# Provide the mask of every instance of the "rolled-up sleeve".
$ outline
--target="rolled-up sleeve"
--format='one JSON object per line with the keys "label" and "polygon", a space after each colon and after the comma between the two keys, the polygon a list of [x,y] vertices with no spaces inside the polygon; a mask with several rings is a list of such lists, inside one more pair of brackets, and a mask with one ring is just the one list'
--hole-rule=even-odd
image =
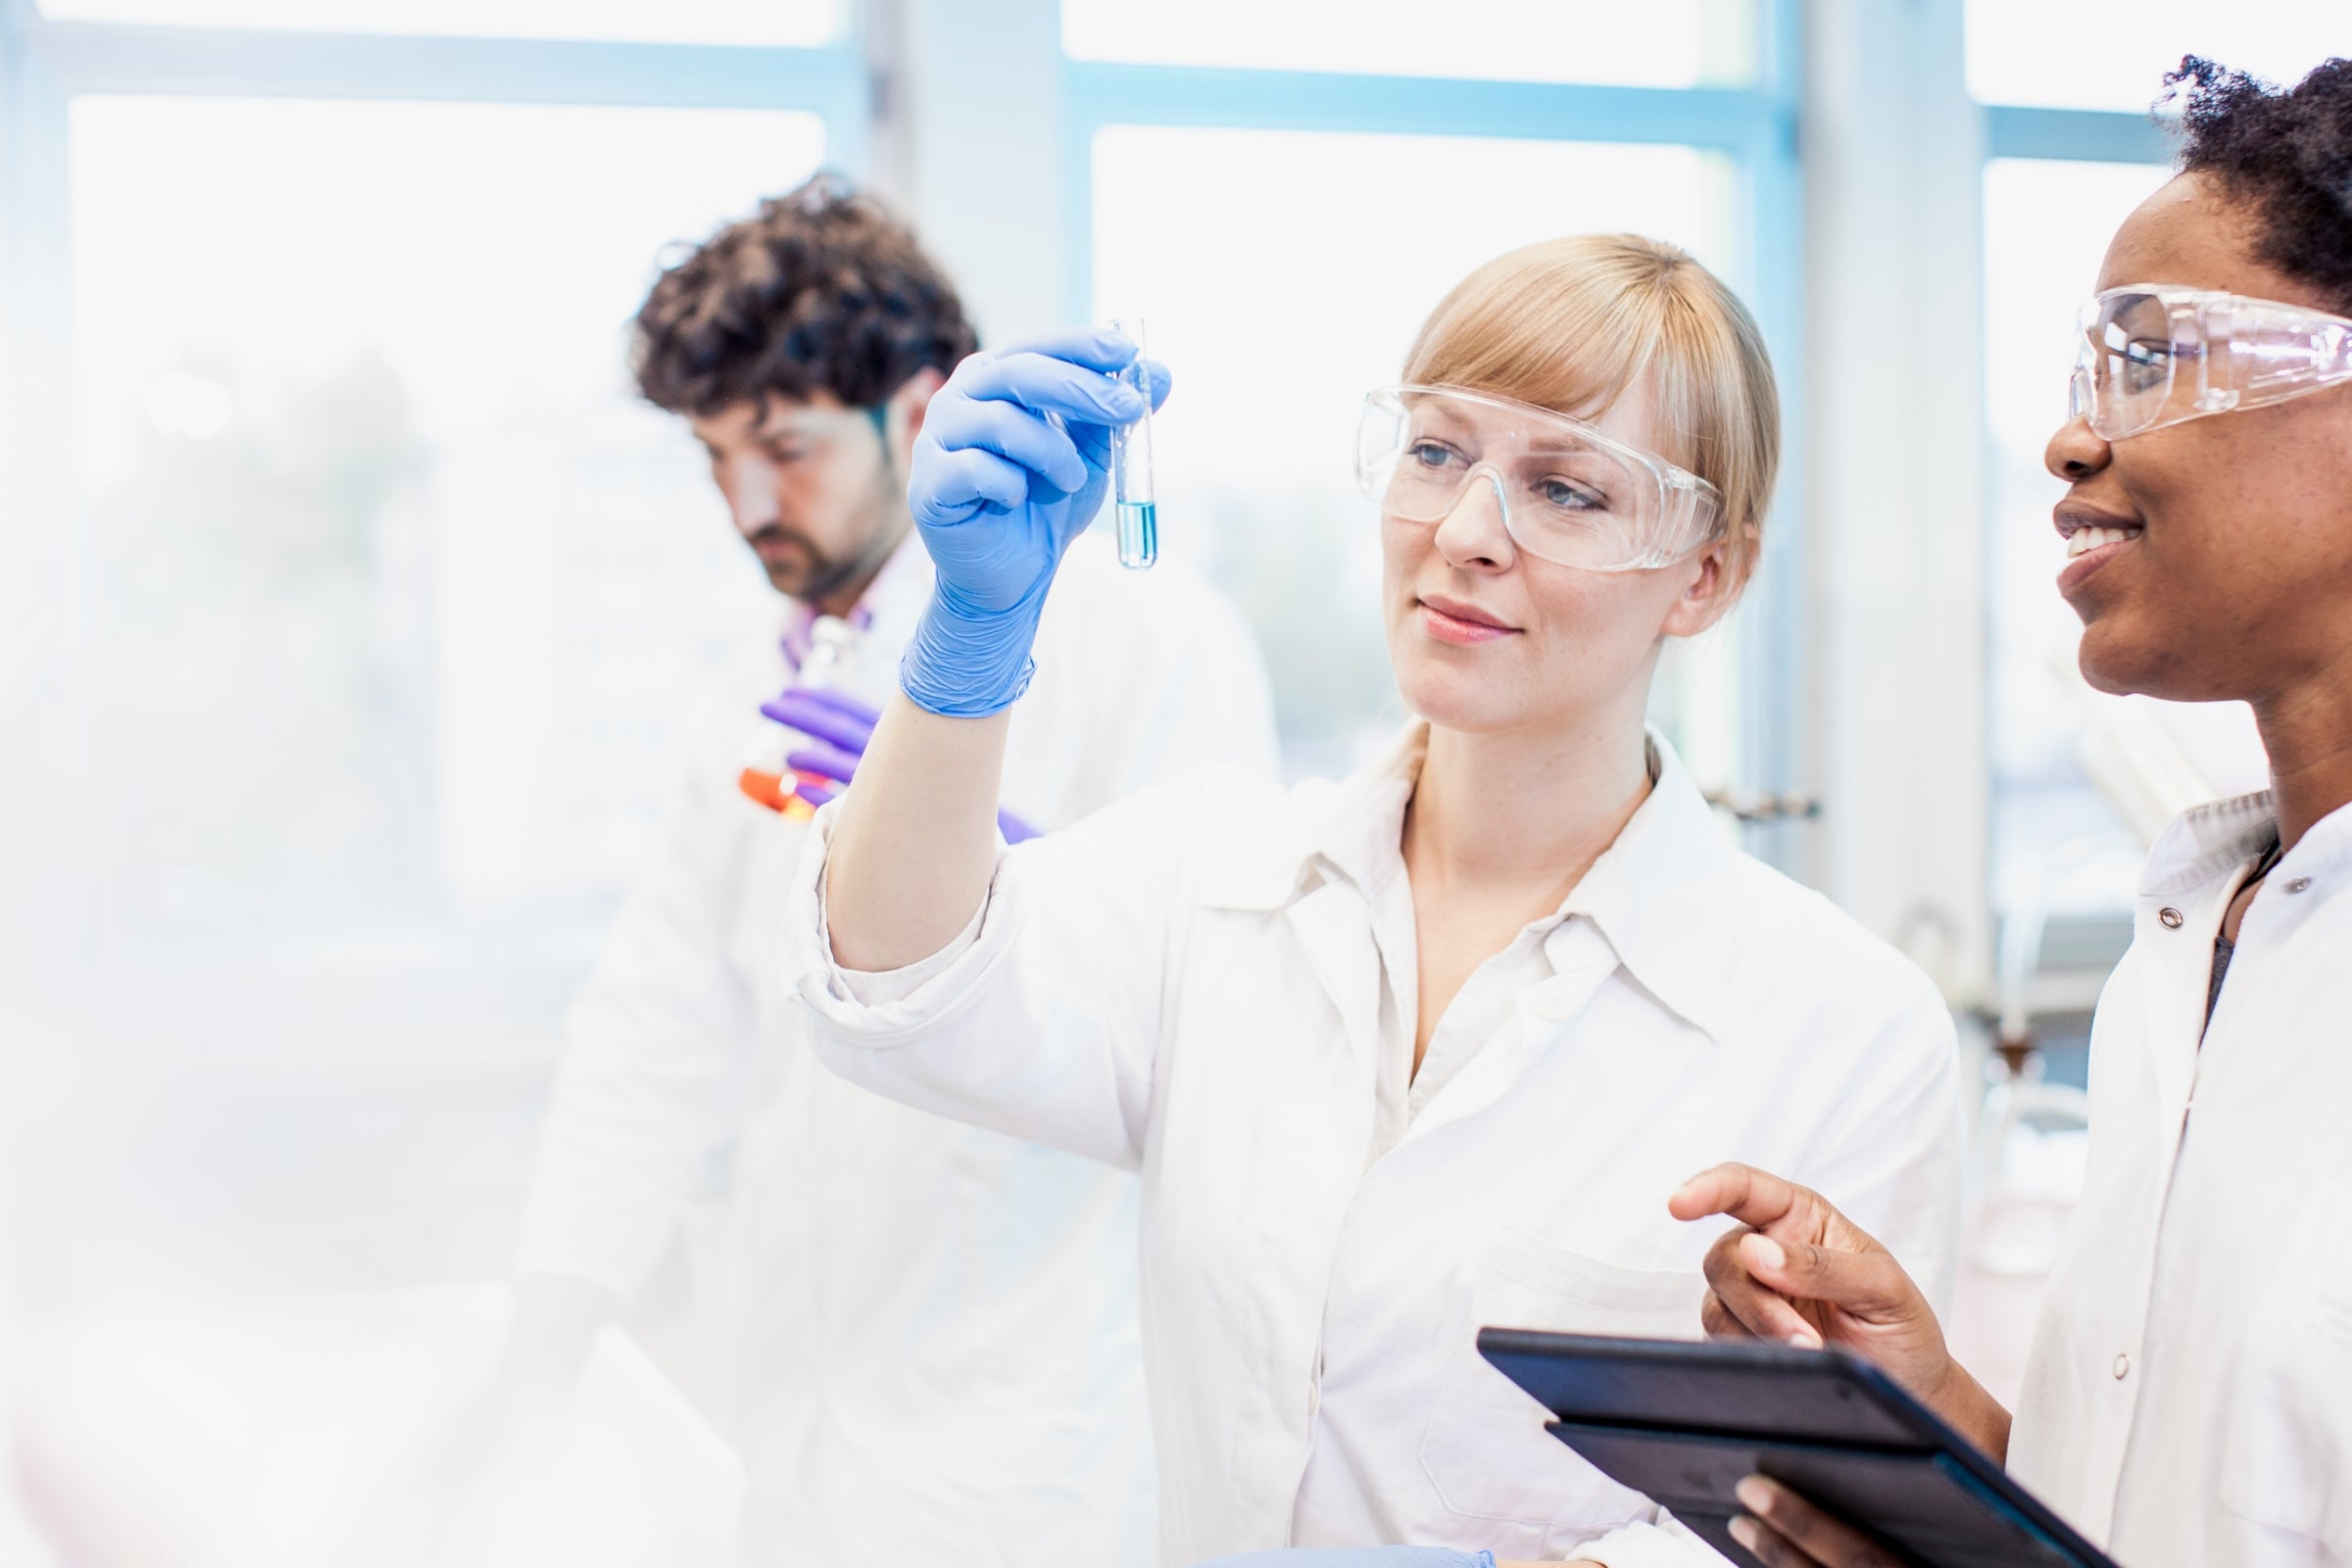
{"label": "rolled-up sleeve", "polygon": [[1188,908],[1185,845],[1200,833],[1209,799],[1236,786],[1234,780],[1200,779],[1142,794],[1106,808],[1068,830],[1002,851],[984,902],[960,935],[935,956],[883,975],[848,972],[834,961],[822,902],[836,807],[820,812],[791,888],[785,936],[786,980],[809,1016],[813,1046],[827,1069],[909,1106],[1133,1169],[1141,1165],[1151,1114],[1172,934]]}

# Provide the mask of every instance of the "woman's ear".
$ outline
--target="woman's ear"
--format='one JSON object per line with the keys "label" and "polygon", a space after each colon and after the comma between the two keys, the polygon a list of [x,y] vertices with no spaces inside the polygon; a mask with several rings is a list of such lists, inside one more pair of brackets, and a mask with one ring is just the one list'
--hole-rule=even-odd
{"label": "woman's ear", "polygon": [[1661,629],[1666,636],[1693,637],[1713,626],[1733,607],[1744,582],[1744,570],[1732,564],[1728,541],[1721,539],[1694,558],[1685,568],[1691,573],[1682,593],[1670,608]]}

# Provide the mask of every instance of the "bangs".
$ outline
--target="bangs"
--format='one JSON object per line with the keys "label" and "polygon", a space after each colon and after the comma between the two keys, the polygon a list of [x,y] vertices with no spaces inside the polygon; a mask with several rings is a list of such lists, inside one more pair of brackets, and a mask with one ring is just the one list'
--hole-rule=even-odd
{"label": "bangs", "polygon": [[1457,286],[1430,317],[1407,355],[1403,378],[1411,383],[1454,386],[1513,399],[1589,420],[1605,415],[1649,367],[1658,333],[1627,295],[1593,274],[1566,271],[1527,251],[1500,258]]}
{"label": "bangs", "polygon": [[1750,314],[1718,280],[1677,247],[1634,235],[1588,234],[1541,242],[1495,258],[1464,278],[1434,310],[1408,350],[1402,377],[1409,384],[1446,386],[1519,401],[1585,420],[1601,417],[1640,386],[1650,450],[1712,484],[1724,498],[1728,560],[1741,575],[1752,565],[1779,463],[1779,404],[1768,353]]}

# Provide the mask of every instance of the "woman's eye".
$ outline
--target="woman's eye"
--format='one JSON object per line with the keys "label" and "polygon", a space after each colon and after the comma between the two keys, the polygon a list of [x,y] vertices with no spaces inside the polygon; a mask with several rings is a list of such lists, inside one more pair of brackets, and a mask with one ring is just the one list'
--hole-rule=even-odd
{"label": "woman's eye", "polygon": [[2115,357],[2119,363],[2115,378],[2126,392],[2144,392],[2161,384],[2170,372],[2172,355],[2170,342],[2135,339],[2125,343]]}
{"label": "woman's eye", "polygon": [[1564,511],[1597,511],[1606,509],[1605,499],[1587,488],[1558,477],[1546,477],[1539,482],[1536,491],[1546,505]]}
{"label": "woman's eye", "polygon": [[1442,443],[1430,439],[1412,442],[1406,449],[1406,457],[1426,467],[1442,467],[1453,461],[1455,455],[1452,450]]}

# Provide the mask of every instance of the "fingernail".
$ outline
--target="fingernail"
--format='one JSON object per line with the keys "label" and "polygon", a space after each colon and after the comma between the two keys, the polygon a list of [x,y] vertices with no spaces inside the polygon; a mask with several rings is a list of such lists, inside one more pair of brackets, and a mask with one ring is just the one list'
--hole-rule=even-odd
{"label": "fingernail", "polygon": [[1770,1487],[1760,1476],[1749,1475],[1735,1485],[1735,1495],[1740,1504],[1754,1514],[1761,1515],[1769,1511],[1773,1499]]}
{"label": "fingernail", "polygon": [[1759,1235],[1754,1240],[1754,1248],[1757,1257],[1766,1267],[1777,1270],[1785,1269],[1787,1265],[1787,1255],[1781,1246],[1770,1238]]}
{"label": "fingernail", "polygon": [[1808,1329],[1791,1333],[1787,1343],[1792,1347],[1803,1349],[1818,1349],[1822,1348],[1822,1342],[1817,1334]]}
{"label": "fingernail", "polygon": [[1742,1547],[1752,1552],[1758,1550],[1761,1537],[1757,1522],[1745,1515],[1737,1515],[1730,1521],[1729,1530],[1735,1541]]}

